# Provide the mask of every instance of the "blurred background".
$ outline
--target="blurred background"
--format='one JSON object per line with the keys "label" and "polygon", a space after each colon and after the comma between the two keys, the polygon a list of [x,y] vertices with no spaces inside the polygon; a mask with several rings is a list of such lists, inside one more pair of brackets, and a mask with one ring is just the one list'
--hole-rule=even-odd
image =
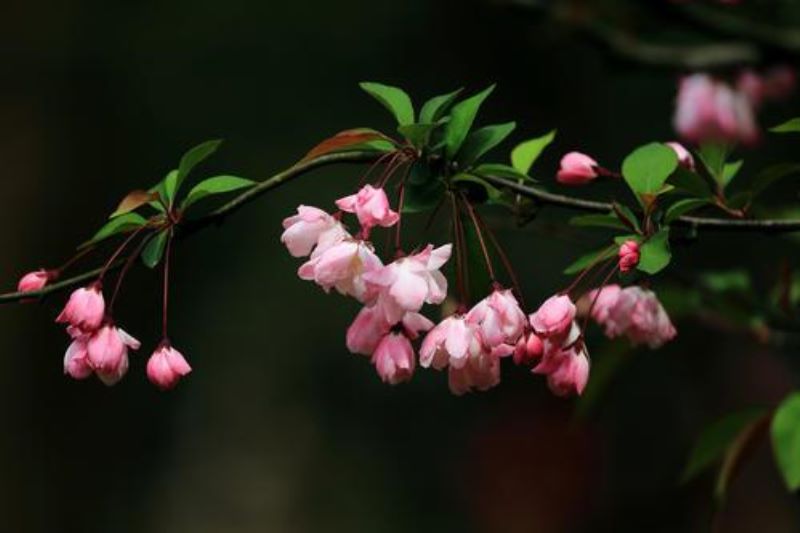
{"label": "blurred background", "polygon": [[[682,486],[677,482],[694,439],[704,426],[731,410],[752,405],[773,405],[797,384],[797,345],[767,346],[745,334],[678,319],[679,340],[659,351],[632,351],[594,337],[595,385],[582,401],[553,398],[543,380],[510,365],[495,390],[459,398],[449,395],[444,374],[420,370],[409,385],[383,386],[366,358],[346,353],[343,335],[358,306],[295,278],[296,263],[279,243],[280,223],[300,202],[326,207],[355,186],[360,170],[346,167],[322,170],[269,194],[216,228],[180,244],[174,264],[171,336],[195,370],[172,392],[160,393],[144,378],[145,359],[159,339],[160,303],[159,275],[140,266],[133,271],[119,302],[119,321],[144,343],[124,381],[110,390],[94,379],[76,383],[63,375],[61,364],[69,339],[53,321],[64,299],[0,308],[0,508],[4,532],[237,532],[287,531],[642,532],[709,531],[713,511],[713,475]],[[391,117],[357,88],[358,81],[371,80],[402,86],[419,101],[464,85],[472,92],[496,81],[499,88],[484,108],[482,122],[518,120],[515,142],[558,127],[559,135],[534,172],[550,186],[561,153],[579,148],[613,169],[630,149],[649,140],[672,140],[671,116],[677,80],[687,67],[641,63],[611,50],[606,41],[546,14],[549,1],[521,6],[473,0],[255,2],[250,0],[12,2],[0,18],[0,167],[0,278],[8,291],[28,269],[57,266],[95,230],[127,191],[157,183],[188,147],[210,138],[225,138],[223,149],[202,169],[261,179],[290,165],[321,139],[347,127],[370,126],[392,132]],[[529,307],[568,282],[560,269],[603,238],[596,231],[568,228],[565,213],[550,212],[519,231],[499,215],[489,216],[518,266]],[[717,519],[721,532],[800,532],[800,503],[784,489],[766,444],[761,445],[733,487],[729,501]],[[751,267],[766,295],[783,259],[798,262],[797,244],[788,238],[710,234],[676,251],[678,270]],[[697,23],[672,29],[670,7],[659,1],[648,15],[629,11],[634,2],[596,2],[641,35],[658,30],[688,41],[706,39]],[[746,152],[744,171],[797,155],[797,138],[781,138]],[[752,11],[788,24],[797,13],[795,2],[753,2]],[[797,114],[797,98],[766,108],[760,120],[770,126]],[[794,56],[770,46],[758,49],[762,60],[794,64]],[[791,184],[773,193],[773,200],[797,199],[797,186]],[[497,151],[496,160],[505,161],[511,144]],[[600,187],[599,195],[622,194],[619,190]]]}

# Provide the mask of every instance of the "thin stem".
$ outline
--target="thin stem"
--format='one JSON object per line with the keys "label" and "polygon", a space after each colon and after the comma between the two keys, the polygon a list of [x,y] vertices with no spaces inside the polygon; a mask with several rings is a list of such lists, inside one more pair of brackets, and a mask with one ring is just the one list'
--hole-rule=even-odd
{"label": "thin stem", "polygon": [[454,240],[456,251],[456,276],[461,306],[466,306],[469,302],[469,293],[464,279],[465,275],[464,245],[463,238],[463,229],[461,223],[459,210],[456,198],[454,193],[450,192],[452,211],[452,220],[453,224]]}
{"label": "thin stem", "polygon": [[589,318],[598,300],[600,295],[603,288],[608,282],[614,274],[618,271],[619,267],[618,263],[614,263],[613,262],[614,266],[603,280],[599,286],[590,305],[583,322],[582,331],[585,331],[588,324]]}
{"label": "thin stem", "polygon": [[133,239],[147,227],[147,224],[139,227],[128,236],[120,246],[112,255],[102,268],[98,277],[98,281],[102,282],[105,275],[110,267]]}
{"label": "thin stem", "polygon": [[109,310],[109,314],[111,314],[123,281],[127,273],[149,240],[144,238],[135,249],[128,257],[125,261],[116,282],[108,308]]}
{"label": "thin stem", "polygon": [[568,294],[574,290],[585,276],[596,266],[602,262],[613,258],[613,256],[608,256],[609,253],[616,248],[616,243],[603,249],[581,273],[572,281],[568,287],[562,290],[560,294]]}
{"label": "thin stem", "polygon": [[94,250],[94,247],[88,246],[75,254],[69,259],[55,270],[56,273],[60,275],[64,271],[86,255]]}
{"label": "thin stem", "polygon": [[401,152],[399,150],[395,150],[397,151],[387,152],[376,159],[369,167],[359,180],[358,185],[359,188],[367,181],[370,175],[378,165],[380,165],[386,158],[390,157],[394,157]]}
{"label": "thin stem", "polygon": [[171,230],[167,240],[163,273],[163,294],[162,317],[162,336],[165,341],[168,339],[168,314],[169,292],[169,280],[172,242],[174,237]]}
{"label": "thin stem", "polygon": [[483,254],[489,276],[492,283],[496,283],[496,277],[490,256],[473,206],[462,192],[461,197],[474,226],[481,250]]}
{"label": "thin stem", "polygon": [[505,251],[494,234],[477,211],[476,216],[479,223],[486,234],[489,238],[512,282],[515,291],[523,307],[525,307],[524,297],[522,293],[519,281],[515,271]]}

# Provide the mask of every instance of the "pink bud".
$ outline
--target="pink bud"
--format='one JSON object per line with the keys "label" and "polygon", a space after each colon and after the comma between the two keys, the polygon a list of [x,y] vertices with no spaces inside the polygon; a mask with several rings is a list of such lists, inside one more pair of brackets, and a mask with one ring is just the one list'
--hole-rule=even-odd
{"label": "pink bud", "polygon": [[640,257],[639,246],[637,242],[633,240],[628,240],[621,245],[618,252],[619,262],[619,268],[622,273],[627,272],[633,269],[638,265]]}
{"label": "pink bud", "polygon": [[147,363],[146,370],[148,378],[153,384],[163,390],[170,389],[176,385],[180,378],[189,374],[192,370],[182,354],[167,343],[162,343],[151,356]]}
{"label": "pink bud", "polygon": [[584,348],[580,350],[571,350],[566,353],[559,366],[555,371],[548,375],[548,385],[552,392],[559,396],[568,396],[572,394],[581,395],[589,379],[590,363]]}
{"label": "pink bud", "polygon": [[140,343],[123,330],[110,324],[106,324],[92,334],[87,343],[88,364],[97,372],[99,378],[107,385],[113,385],[123,377],[128,368],[128,349],[138,350]]}
{"label": "pink bud", "polygon": [[20,280],[18,284],[18,292],[31,292],[41,290],[48,282],[50,278],[48,271],[43,269],[31,272],[24,275]]}
{"label": "pink bud", "polygon": [[372,361],[382,381],[394,385],[411,379],[415,365],[415,358],[413,348],[408,338],[400,333],[388,333],[379,343],[372,357]]}
{"label": "pink bud", "polygon": [[85,331],[89,332],[98,329],[103,320],[105,312],[105,304],[103,296],[98,284],[94,284],[87,287],[78,289],[72,293],[65,307],[56,320],[57,323],[68,323]]}
{"label": "pink bud", "polygon": [[676,154],[678,158],[679,165],[680,165],[688,170],[694,171],[695,167],[694,159],[691,153],[681,144],[677,142],[668,142],[664,143],[673,150]]}
{"label": "pink bud", "polygon": [[363,307],[347,331],[346,338],[346,344],[349,351],[353,353],[367,355],[372,355],[378,344],[389,331],[391,326],[384,317],[384,313],[378,304],[370,307]]}
{"label": "pink bud", "polygon": [[513,360],[516,365],[528,365],[543,355],[544,345],[540,337],[532,332],[525,336],[521,336],[518,341],[513,356]]}
{"label": "pink bud", "polygon": [[581,185],[593,180],[598,176],[597,169],[598,165],[596,161],[587,155],[575,151],[567,153],[561,160],[560,169],[557,174],[557,182],[567,185]]}
{"label": "pink bud", "polygon": [[554,295],[547,299],[534,314],[530,315],[529,319],[532,327],[537,334],[547,338],[560,338],[566,335],[569,331],[571,325],[576,313],[576,307],[567,295]]}
{"label": "pink bud", "polygon": [[395,224],[400,218],[399,214],[391,209],[385,191],[381,188],[375,188],[367,184],[355,194],[340,199],[336,201],[336,205],[343,211],[356,214],[359,221],[363,229],[367,231],[371,228],[375,226],[389,227]]}

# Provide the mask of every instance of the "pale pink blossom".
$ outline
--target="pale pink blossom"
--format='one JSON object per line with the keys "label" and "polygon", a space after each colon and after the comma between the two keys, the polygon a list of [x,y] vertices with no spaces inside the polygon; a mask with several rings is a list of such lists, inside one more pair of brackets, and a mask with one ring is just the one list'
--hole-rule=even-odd
{"label": "pale pink blossom", "polygon": [[75,338],[66,351],[63,364],[64,368],[64,373],[76,379],[85,379],[92,375],[93,370],[88,361],[88,353],[87,340],[86,336],[79,336]]}
{"label": "pale pink blossom", "polygon": [[410,380],[413,374],[415,366],[415,357],[413,348],[410,341],[404,334],[392,332],[384,336],[378,344],[372,357],[372,361],[382,381],[393,385]]}
{"label": "pale pink blossom", "polygon": [[444,319],[429,332],[423,341],[420,350],[420,365],[425,368],[431,366],[440,371],[448,365],[459,368],[464,366],[470,353],[477,354],[483,350],[481,339],[476,326],[467,322],[464,315],[453,315]]}
{"label": "pale pink blossom", "polygon": [[49,272],[43,269],[35,271],[26,274],[19,280],[18,287],[18,292],[31,292],[40,290],[47,285],[50,278]]}
{"label": "pale pink blossom", "polygon": [[579,327],[574,320],[570,326],[568,335],[562,339],[547,339],[543,341],[541,359],[538,365],[532,369],[533,373],[547,376],[548,385],[552,392],[559,396],[567,396],[573,394],[581,395],[589,378],[589,361],[588,352]]}
{"label": "pale pink blossom", "polygon": [[574,304],[567,295],[554,295],[547,299],[534,314],[529,317],[531,327],[539,335],[546,338],[558,338],[562,337],[568,333],[571,325],[576,313],[576,308]]}
{"label": "pale pink blossom", "polygon": [[97,329],[103,321],[105,314],[105,304],[103,296],[98,284],[93,285],[75,290],[71,295],[65,307],[56,319],[57,323],[66,323],[86,331],[92,331]]}
{"label": "pale pink blossom", "polygon": [[525,365],[530,364],[542,356],[544,348],[544,344],[541,338],[532,331],[526,335],[522,335],[517,342],[513,356],[514,363],[518,365]]}
{"label": "pale pink blossom", "polygon": [[380,288],[382,305],[388,322],[396,324],[406,312],[418,312],[425,303],[438,304],[445,300],[447,293],[447,280],[439,270],[450,257],[452,246],[448,244],[434,249],[431,244],[418,253],[400,258],[380,269],[373,269],[363,275],[366,282]]}
{"label": "pale pink blossom", "polygon": [[664,143],[673,150],[677,156],[679,165],[680,165],[688,170],[695,171],[695,162],[693,157],[691,153],[681,144],[677,142],[668,142]]}
{"label": "pale pink blossom", "polygon": [[375,253],[370,242],[349,238],[330,247],[318,255],[314,254],[310,259],[299,268],[298,274],[301,279],[314,281],[327,292],[333,287],[342,294],[351,296],[363,303],[373,302],[377,295],[377,289],[367,284],[365,278],[367,273],[381,269],[383,265],[380,259]]}
{"label": "pale pink blossom", "polygon": [[486,391],[500,383],[500,358],[488,352],[482,351],[474,354],[470,354],[463,365],[459,367],[451,365],[448,371],[448,385],[452,394],[460,396],[473,390]]}
{"label": "pale pink blossom", "polygon": [[622,289],[618,284],[612,284],[590,291],[583,300],[587,304],[591,317],[598,323],[603,324],[607,321],[610,310],[616,303],[619,297],[619,294]]}
{"label": "pale pink blossom", "polygon": [[330,241],[330,236],[338,236],[343,237],[346,233],[339,222],[331,215],[320,209],[310,206],[301,205],[297,208],[298,214],[284,219],[283,223],[284,231],[280,240],[286,245],[291,255],[295,257],[302,257],[310,255],[322,236],[328,234]]}
{"label": "pale pink blossom", "polygon": [[511,290],[494,290],[489,296],[482,300],[469,311],[466,317],[467,321],[477,325],[481,334],[484,343],[491,348],[503,343],[514,345],[526,327],[526,318]]}
{"label": "pale pink blossom", "polygon": [[175,386],[180,379],[190,373],[192,369],[182,354],[177,350],[167,343],[162,343],[151,356],[148,361],[146,367],[146,372],[149,380],[158,387],[163,390],[169,389]]}
{"label": "pale pink blossom", "polygon": [[606,295],[607,286],[600,294],[604,301],[602,306],[596,305],[596,309],[592,313],[593,318],[605,328],[605,334],[610,338],[626,336],[633,345],[647,344],[650,348],[657,348],[675,337],[677,333],[666,312],[656,296],[653,292],[637,286],[632,286],[617,291],[612,287]]}
{"label": "pale pink blossom", "polygon": [[140,342],[121,329],[108,322],[89,337],[87,343],[87,357],[89,365],[94,369],[100,379],[107,385],[113,385],[123,377],[128,368],[128,349],[137,350],[140,346]]}
{"label": "pale pink blossom", "polygon": [[346,335],[346,345],[349,351],[356,354],[371,355],[375,350],[378,344],[385,335],[389,333],[391,326],[385,318],[383,310],[377,305],[367,306],[362,308],[348,329]]}
{"label": "pale pink blossom", "polygon": [[376,226],[389,227],[397,223],[400,217],[399,214],[391,209],[385,191],[381,188],[375,188],[368,184],[359,190],[356,194],[344,197],[336,201],[336,205],[343,211],[350,213],[355,213],[364,231],[368,232],[372,227]]}
{"label": "pale pink blossom", "polygon": [[560,164],[560,168],[557,174],[557,182],[568,185],[581,185],[593,180],[598,176],[598,165],[596,161],[588,155],[578,152],[573,151],[568,153],[562,157]]}
{"label": "pale pink blossom", "polygon": [[620,247],[618,253],[620,271],[624,273],[633,269],[638,265],[640,257],[639,244],[634,240],[626,240]]}

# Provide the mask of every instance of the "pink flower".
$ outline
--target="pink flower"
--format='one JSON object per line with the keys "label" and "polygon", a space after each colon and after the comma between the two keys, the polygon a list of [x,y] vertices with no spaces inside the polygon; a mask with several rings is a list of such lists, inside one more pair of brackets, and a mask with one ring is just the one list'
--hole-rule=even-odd
{"label": "pink flower", "polygon": [[382,290],[381,297],[382,305],[388,322],[397,323],[406,312],[418,312],[424,303],[438,304],[445,300],[447,292],[447,280],[439,270],[450,257],[452,246],[448,244],[435,249],[430,245],[418,253],[401,258],[380,269],[376,269],[364,274],[364,280]]}
{"label": "pink flower", "polygon": [[547,299],[534,314],[530,315],[529,319],[532,328],[539,335],[546,338],[558,338],[562,337],[568,333],[571,325],[576,313],[576,307],[567,295],[554,295]]}
{"label": "pink flower", "polygon": [[622,289],[619,285],[614,284],[610,285],[606,285],[601,288],[590,291],[586,296],[584,300],[587,304],[591,317],[597,322],[601,324],[605,323],[608,318],[610,310],[616,303],[619,297],[619,294]]}
{"label": "pink flower", "polygon": [[367,184],[355,194],[340,199],[336,201],[336,205],[343,211],[351,213],[355,213],[363,229],[367,232],[374,226],[390,227],[399,221],[399,214],[391,209],[385,191],[381,188],[375,188]]}
{"label": "pink flower", "polygon": [[411,379],[415,366],[415,360],[413,348],[408,338],[403,333],[389,333],[381,339],[372,357],[372,361],[382,381],[394,385]]}
{"label": "pink flower", "polygon": [[503,343],[514,345],[526,327],[526,318],[511,290],[494,290],[491,295],[481,301],[469,311],[466,317],[467,321],[477,325],[481,334],[484,343],[491,348]]}
{"label": "pink flower", "polygon": [[557,369],[548,375],[547,379],[550,390],[557,396],[569,396],[573,394],[581,395],[588,381],[590,369],[590,362],[584,345],[579,349],[572,349],[561,352],[562,358]]}
{"label": "pink flower", "polygon": [[460,396],[473,390],[486,391],[500,383],[500,359],[487,352],[482,351],[468,357],[462,367],[450,366],[448,373],[448,385],[452,394]]}
{"label": "pink flower", "polygon": [[35,271],[26,274],[21,278],[18,284],[18,292],[31,292],[41,290],[48,282],[50,278],[49,272],[43,269]]}
{"label": "pink flower", "polygon": [[542,339],[532,331],[526,336],[524,335],[520,337],[515,347],[513,358],[514,363],[518,365],[525,365],[530,364],[535,360],[543,356],[544,346]]}
{"label": "pink flower", "polygon": [[557,174],[557,182],[567,185],[581,185],[593,180],[598,176],[597,169],[598,165],[596,161],[587,155],[582,153],[573,151],[568,153],[561,158],[560,169]]}
{"label": "pink flower", "polygon": [[93,285],[75,290],[71,295],[65,307],[56,320],[57,323],[67,323],[72,325],[85,331],[94,331],[99,327],[103,320],[105,312],[105,304],[103,296],[98,284]]}
{"label": "pink flower", "polygon": [[694,171],[695,167],[694,159],[691,153],[681,144],[677,142],[669,142],[664,143],[673,150],[676,154],[678,158],[679,165],[689,170]]}
{"label": "pink flower", "polygon": [[373,301],[378,292],[366,284],[364,274],[383,268],[382,262],[374,252],[371,244],[366,241],[348,238],[330,247],[318,255],[314,253],[310,259],[299,268],[298,274],[301,279],[314,281],[327,292],[333,287],[342,294],[351,296],[364,303]]}
{"label": "pink flower", "polygon": [[148,378],[151,382],[162,390],[166,390],[175,386],[181,377],[185,376],[193,370],[180,352],[166,342],[161,344],[151,356],[147,363],[146,370]]}
{"label": "pink flower", "polygon": [[346,344],[349,351],[353,353],[367,355],[372,355],[382,338],[389,333],[391,326],[386,320],[382,309],[377,304],[370,307],[363,307],[347,330],[346,339]]}
{"label": "pink flower", "polygon": [[620,247],[618,252],[619,262],[619,268],[622,273],[627,272],[633,269],[638,265],[640,257],[639,246],[635,240],[626,240]]}
{"label": "pink flower", "polygon": [[[614,290],[612,285],[611,290],[606,297],[601,311],[596,309],[592,314],[594,319],[604,326],[606,336],[613,338],[625,335],[633,345],[647,344],[651,348],[657,348],[675,337],[677,333],[666,312],[654,293],[636,286],[632,286],[619,290]],[[602,299],[608,288],[604,288],[600,295]]]}
{"label": "pink flower", "polygon": [[89,377],[94,372],[88,361],[87,340],[86,336],[80,336],[75,338],[66,351],[64,359],[64,373],[69,375],[75,379],[84,379]]}
{"label": "pink flower", "polygon": [[438,371],[450,365],[458,368],[465,366],[469,353],[476,354],[482,352],[481,339],[474,325],[467,322],[463,315],[453,315],[446,318],[432,329],[423,340],[420,350],[420,365],[425,368],[432,366]]}
{"label": "pink flower", "polygon": [[765,82],[763,78],[750,69],[746,69],[740,73],[736,81],[736,90],[747,98],[752,105],[758,107],[763,101],[765,97]]}
{"label": "pink flower", "polygon": [[107,385],[112,385],[119,381],[128,370],[128,349],[137,350],[140,346],[139,341],[132,337],[123,330],[111,324],[106,324],[92,334],[87,343],[87,356],[89,365],[94,369],[100,379]]}
{"label": "pink flower", "polygon": [[300,205],[297,210],[299,214],[286,218],[283,222],[284,231],[280,240],[286,245],[291,255],[295,257],[302,257],[310,255],[314,247],[318,245],[321,237],[327,233],[331,236],[339,236],[343,237],[346,233],[339,222],[333,217],[324,211],[315,207]]}

